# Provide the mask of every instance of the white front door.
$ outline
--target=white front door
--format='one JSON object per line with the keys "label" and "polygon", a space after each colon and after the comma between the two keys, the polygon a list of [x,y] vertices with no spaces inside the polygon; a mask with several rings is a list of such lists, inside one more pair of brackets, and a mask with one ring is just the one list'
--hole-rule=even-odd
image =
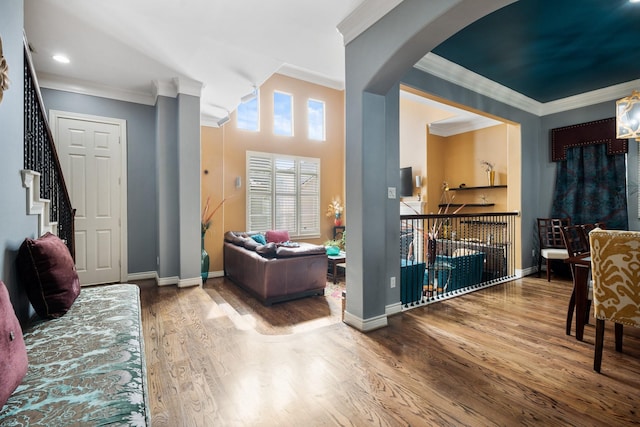
{"label": "white front door", "polygon": [[62,167],[65,182],[70,194],[72,206],[76,210],[75,221],[75,242],[76,266],[81,284],[85,285],[117,282],[124,280],[122,268],[123,255],[122,250],[122,212],[123,190],[122,186],[123,156],[122,144],[124,124],[117,120],[52,111],[50,120],[53,135]]}

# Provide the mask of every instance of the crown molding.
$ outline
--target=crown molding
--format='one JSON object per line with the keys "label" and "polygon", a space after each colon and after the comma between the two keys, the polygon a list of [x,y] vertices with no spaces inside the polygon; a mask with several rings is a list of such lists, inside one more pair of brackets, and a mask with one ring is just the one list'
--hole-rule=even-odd
{"label": "crown molding", "polygon": [[434,122],[428,125],[430,134],[437,135],[443,137],[447,137],[463,133],[475,131],[498,125],[500,122],[490,118],[479,115],[462,121],[455,121],[449,122],[445,120],[441,122]]}
{"label": "crown molding", "polygon": [[176,77],[172,79],[175,86],[178,94],[182,94],[194,96],[200,98],[202,91],[203,87],[203,83],[201,82],[183,77]]}
{"label": "crown molding", "polygon": [[432,53],[428,53],[415,64],[415,68],[498,101],[531,113],[539,117],[571,110],[617,99],[625,96],[640,85],[640,79],[608,87],[545,103],[538,102],[456,64]]}
{"label": "crown molding", "polygon": [[443,58],[433,53],[428,53],[413,66],[420,70],[483,95],[512,106],[535,114],[539,116],[543,113],[543,104],[497,83]]}
{"label": "crown molding", "polygon": [[352,12],[337,25],[338,32],[342,33],[344,45],[346,45],[352,41],[403,1],[404,0],[369,0],[362,3]]}
{"label": "crown molding", "polygon": [[343,80],[333,79],[324,75],[319,74],[306,69],[285,63],[280,66],[275,72],[282,75],[327,87],[338,90],[345,90],[345,84]]}
{"label": "crown molding", "polygon": [[640,79],[619,84],[573,96],[550,102],[544,104],[544,115],[552,114],[596,104],[598,103],[612,101],[629,95],[632,91],[640,86]]}
{"label": "crown molding", "polygon": [[200,117],[200,126],[203,126],[215,128],[219,128],[221,127],[218,122],[222,119],[201,114]]}
{"label": "crown molding", "polygon": [[41,72],[37,74],[40,87],[86,95],[100,97],[117,100],[147,105],[155,105],[155,97],[149,93],[123,90],[122,89],[80,80]]}
{"label": "crown molding", "polygon": [[151,83],[153,83],[154,89],[154,100],[157,100],[157,96],[162,96],[174,98],[177,97],[177,88],[172,80],[155,80]]}

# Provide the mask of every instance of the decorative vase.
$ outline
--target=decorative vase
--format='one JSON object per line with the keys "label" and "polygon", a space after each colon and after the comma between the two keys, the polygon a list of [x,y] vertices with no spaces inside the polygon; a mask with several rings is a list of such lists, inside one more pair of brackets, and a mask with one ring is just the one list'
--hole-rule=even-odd
{"label": "decorative vase", "polygon": [[436,259],[437,241],[436,239],[428,239],[427,242],[428,242],[427,249],[427,256],[429,266],[434,264]]}
{"label": "decorative vase", "polygon": [[204,284],[208,278],[210,263],[210,259],[208,254],[205,248],[205,239],[206,231],[201,233],[201,277]]}
{"label": "decorative vase", "polygon": [[341,226],[342,222],[341,219],[341,215],[340,213],[336,213],[335,215],[334,224],[336,226]]}
{"label": "decorative vase", "polygon": [[487,171],[489,186],[494,186],[495,180],[495,170],[489,170],[491,171]]}

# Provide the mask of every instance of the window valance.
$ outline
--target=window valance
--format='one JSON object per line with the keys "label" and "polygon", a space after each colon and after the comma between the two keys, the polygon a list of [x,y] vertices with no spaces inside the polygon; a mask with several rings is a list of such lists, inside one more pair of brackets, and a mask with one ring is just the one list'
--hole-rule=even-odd
{"label": "window valance", "polygon": [[566,160],[566,150],[571,147],[584,146],[600,144],[607,144],[607,155],[622,154],[627,153],[628,149],[628,139],[616,139],[616,124],[615,117],[604,119],[580,124],[557,128],[551,130],[551,160],[555,162]]}

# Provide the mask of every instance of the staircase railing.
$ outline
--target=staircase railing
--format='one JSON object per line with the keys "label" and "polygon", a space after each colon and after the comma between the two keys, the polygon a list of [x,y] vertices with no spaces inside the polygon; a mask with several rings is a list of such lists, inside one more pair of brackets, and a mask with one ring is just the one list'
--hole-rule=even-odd
{"label": "staircase railing", "polygon": [[57,234],[66,244],[73,258],[75,258],[74,223],[75,211],[72,207],[70,197],[66,186],[57,152],[45,112],[45,110],[27,42],[25,37],[24,50],[24,169],[40,172],[40,198],[49,200],[49,218],[52,223],[57,223]]}

